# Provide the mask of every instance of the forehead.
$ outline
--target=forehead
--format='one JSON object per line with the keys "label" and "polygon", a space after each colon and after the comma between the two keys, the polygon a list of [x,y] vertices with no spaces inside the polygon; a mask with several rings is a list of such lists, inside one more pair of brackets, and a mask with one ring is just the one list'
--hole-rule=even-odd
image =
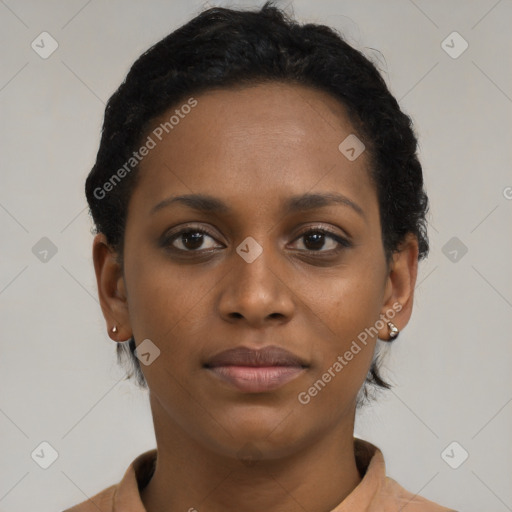
{"label": "forehead", "polygon": [[359,202],[375,201],[375,195],[367,169],[369,158],[364,152],[352,162],[340,151],[339,146],[347,137],[354,135],[354,129],[348,117],[345,107],[328,93],[303,86],[273,82],[234,89],[218,89],[194,96],[197,103],[193,108],[181,108],[188,103],[186,99],[155,120],[147,135],[156,143],[139,165],[140,179],[131,201],[137,209],[141,208],[147,212],[157,203],[170,195],[181,193],[209,193],[241,205],[253,202],[264,208],[286,197],[307,192],[337,190]]}

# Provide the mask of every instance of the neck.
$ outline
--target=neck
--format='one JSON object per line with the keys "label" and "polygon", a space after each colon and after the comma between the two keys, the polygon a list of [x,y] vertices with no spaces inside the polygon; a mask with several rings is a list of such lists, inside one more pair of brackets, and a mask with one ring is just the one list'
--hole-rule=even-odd
{"label": "neck", "polygon": [[301,446],[293,454],[278,458],[265,458],[265,454],[257,452],[259,457],[251,461],[220,454],[198,442],[171,419],[159,405],[157,400],[151,399],[158,454],[155,471],[149,483],[141,492],[141,498],[147,512],[201,511],[218,512],[229,510],[280,512],[303,512],[307,510],[330,511],[348,496],[361,480],[356,464],[353,441],[354,408],[350,421],[335,431],[320,435],[306,446]]}

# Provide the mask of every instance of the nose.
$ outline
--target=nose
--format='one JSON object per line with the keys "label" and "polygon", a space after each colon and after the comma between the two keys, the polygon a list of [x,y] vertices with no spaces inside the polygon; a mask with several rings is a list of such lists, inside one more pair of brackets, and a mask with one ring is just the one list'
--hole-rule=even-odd
{"label": "nose", "polygon": [[[253,327],[262,327],[269,323],[286,323],[292,318],[296,302],[296,297],[289,284],[290,274],[284,270],[283,266],[273,254],[271,249],[267,248],[271,244],[257,244],[263,249],[255,259],[245,258],[237,252],[233,252],[231,271],[222,281],[220,298],[218,304],[219,312],[223,319],[231,323],[236,322],[245,322]],[[247,248],[241,244],[238,250]],[[255,250],[253,245],[249,250]]]}

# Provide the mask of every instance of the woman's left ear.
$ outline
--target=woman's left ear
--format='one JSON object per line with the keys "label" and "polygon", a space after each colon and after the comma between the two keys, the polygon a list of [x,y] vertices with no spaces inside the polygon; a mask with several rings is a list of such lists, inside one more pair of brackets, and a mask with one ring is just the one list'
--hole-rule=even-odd
{"label": "woman's left ear", "polygon": [[[413,300],[418,268],[418,256],[419,252],[418,241],[414,234],[409,233],[398,249],[393,253],[389,268],[385,291],[382,315],[389,319],[400,331],[406,326],[412,313]],[[386,324],[379,334],[379,338],[383,340],[393,339],[390,336],[390,330],[386,320]]]}

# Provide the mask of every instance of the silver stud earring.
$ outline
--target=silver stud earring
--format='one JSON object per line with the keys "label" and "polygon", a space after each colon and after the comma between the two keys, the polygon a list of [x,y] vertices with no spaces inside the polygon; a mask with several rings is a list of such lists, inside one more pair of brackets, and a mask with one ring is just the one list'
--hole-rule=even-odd
{"label": "silver stud earring", "polygon": [[392,341],[398,337],[399,333],[399,331],[397,327],[391,322],[387,322],[388,327],[389,329],[389,333],[390,341]]}
{"label": "silver stud earring", "polygon": [[112,329],[110,330],[114,333],[117,333],[118,331],[117,326],[114,325]]}

